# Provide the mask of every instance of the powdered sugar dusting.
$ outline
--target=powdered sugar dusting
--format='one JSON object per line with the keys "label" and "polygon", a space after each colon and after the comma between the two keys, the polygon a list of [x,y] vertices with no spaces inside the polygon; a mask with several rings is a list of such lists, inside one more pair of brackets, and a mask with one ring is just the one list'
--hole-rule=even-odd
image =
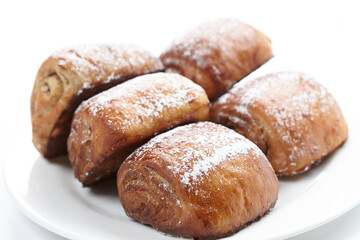
{"label": "powdered sugar dusting", "polygon": [[129,74],[140,70],[144,70],[143,74],[162,70],[163,68],[161,61],[153,56],[148,52],[137,46],[129,44],[97,45],[92,44],[88,45],[80,45],[63,49],[53,53],[50,57],[58,60],[58,66],[65,66],[72,71],[83,77],[83,88],[87,88],[95,82],[101,81],[105,83],[119,77],[124,74]]}
{"label": "powdered sugar dusting", "polygon": [[[191,181],[194,182],[198,181],[204,176],[202,175],[207,175],[209,171],[227,159],[235,157],[239,154],[248,154],[249,149],[245,147],[240,149],[238,145],[234,144],[235,145],[217,147],[219,148],[213,152],[206,149],[203,151],[190,151],[185,154],[179,158],[183,162],[177,163],[175,167],[168,167],[175,172],[179,172],[183,168],[188,169],[181,177],[181,182],[184,184],[189,185]],[[200,159],[196,163],[191,166],[192,169],[190,169],[189,162],[193,159]],[[175,152],[171,151],[168,153],[173,154],[177,152]],[[201,142],[205,141],[203,138]],[[183,164],[187,164],[184,166]],[[213,139],[213,137],[210,138]]]}
{"label": "powdered sugar dusting", "polygon": [[[218,68],[222,67],[214,65],[214,62],[210,60],[215,54],[219,63],[234,64],[229,62],[229,58],[227,54],[231,53],[237,49],[242,47],[241,41],[247,42],[247,44],[251,44],[251,40],[256,30],[249,26],[235,19],[216,19],[218,20],[211,21],[201,25],[173,41],[170,47],[165,52],[171,52],[175,55],[182,55],[182,57],[195,63],[200,68],[205,69],[210,68],[215,78],[221,78],[223,71]],[[176,58],[170,58],[163,58],[165,65],[178,64]]]}
{"label": "powdered sugar dusting", "polygon": [[86,110],[95,117],[106,118],[109,125],[118,129],[124,129],[135,124],[141,124],[145,118],[147,122],[156,121],[157,118],[167,110],[172,109],[174,110],[182,107],[186,104],[199,97],[199,95],[204,94],[204,90],[200,86],[185,78],[177,74],[163,73],[155,73],[138,77],[121,84],[99,94],[82,103],[76,112]]}
{"label": "powdered sugar dusting", "polygon": [[[311,78],[305,74],[293,72],[281,72],[283,73],[270,74],[263,77],[246,82],[239,82],[226,94],[218,99],[218,104],[222,105],[228,102],[236,103],[234,109],[241,115],[249,115],[249,109],[261,106],[265,107],[265,112],[268,116],[272,116],[275,120],[274,130],[281,134],[284,146],[289,146],[289,158],[291,166],[296,165],[295,160],[299,158],[304,154],[301,145],[301,139],[305,137],[300,133],[304,130],[298,130],[304,126],[303,121],[313,121],[321,114],[328,111],[335,103],[334,99],[326,89]],[[268,104],[264,105],[264,98]],[[296,90],[294,86],[300,86]],[[320,106],[319,110],[316,106]]]}
{"label": "powdered sugar dusting", "polygon": [[[156,149],[157,153],[161,152],[170,158],[175,155],[176,157],[167,168],[173,173],[175,177],[179,178],[182,184],[189,187],[189,191],[195,186],[204,180],[205,177],[214,169],[218,167],[222,162],[231,160],[248,154],[261,155],[263,154],[257,146],[234,131],[217,124],[206,122],[191,124],[173,129],[154,138],[133,153],[137,158],[141,158],[146,152],[150,152]],[[171,148],[166,148],[166,145],[171,145]]]}

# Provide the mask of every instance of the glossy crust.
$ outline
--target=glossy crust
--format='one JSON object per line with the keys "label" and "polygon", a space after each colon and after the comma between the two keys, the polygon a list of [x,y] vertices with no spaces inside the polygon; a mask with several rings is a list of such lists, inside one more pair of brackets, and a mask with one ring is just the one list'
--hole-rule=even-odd
{"label": "glossy crust", "polygon": [[190,80],[177,74],[163,73],[154,73],[135,78],[101,93],[88,100],[83,102],[75,112],[68,141],[69,158],[74,169],[75,175],[85,186],[90,185],[102,178],[115,174],[123,160],[133,151],[152,136],[179,125],[192,122],[209,120],[209,101],[204,90]]}
{"label": "glossy crust", "polygon": [[293,72],[282,72],[267,75],[245,83],[241,82],[237,84],[227,93],[217,100],[211,109],[211,120],[234,129],[255,143],[266,155],[278,175],[295,175],[309,169],[313,164],[318,163],[342,144],[346,140],[348,133],[347,125],[341,110],[332,95],[322,86],[306,74]]}
{"label": "glossy crust", "polygon": [[31,99],[31,112],[32,120],[33,142],[35,146],[41,154],[48,158],[58,156],[66,153],[66,143],[70,130],[71,120],[74,112],[80,103],[90,97],[115,85],[134,77],[148,73],[163,71],[163,67],[161,61],[153,56],[148,52],[136,46],[123,44],[125,45],[85,45],[64,49],[54,53],[43,63],[38,72],[33,89]]}
{"label": "glossy crust", "polygon": [[207,93],[211,101],[218,97],[228,89],[235,83],[243,78],[270,59],[273,55],[272,53],[271,42],[266,36],[251,26],[235,19],[219,19],[199,26],[173,42],[171,45],[160,57],[168,72],[177,72],[191,79],[203,87]]}
{"label": "glossy crust", "polygon": [[253,221],[264,215],[275,203],[278,197],[279,185],[273,169],[263,153],[253,143],[234,131],[220,125],[208,122],[201,122],[175,128],[152,139],[129,156],[119,169],[117,177],[117,185],[119,193],[119,197],[127,215],[144,224],[149,224],[158,230],[172,235],[197,239],[214,239],[232,234]]}

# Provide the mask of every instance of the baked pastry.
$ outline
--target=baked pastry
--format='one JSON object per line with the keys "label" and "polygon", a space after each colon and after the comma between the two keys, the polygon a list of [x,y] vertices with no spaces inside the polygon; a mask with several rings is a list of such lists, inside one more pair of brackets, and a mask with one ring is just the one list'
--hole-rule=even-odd
{"label": "baked pastry", "polygon": [[169,48],[162,53],[161,59],[167,71],[179,73],[191,79],[204,88],[208,95],[210,100],[214,100],[232,86],[236,82],[240,80],[270,59],[273,55],[272,53],[271,42],[265,35],[251,26],[235,19],[219,19],[199,26],[173,42]]}
{"label": "baked pastry", "polygon": [[115,174],[123,160],[148,139],[157,134],[179,125],[209,119],[209,101],[204,90],[190,80],[177,74],[163,73],[155,73],[142,76],[135,78],[101,93],[83,102],[75,112],[68,141],[68,148],[69,158],[74,170],[75,176],[86,186],[90,185],[102,178]]}
{"label": "baked pastry", "polygon": [[48,158],[58,156],[66,153],[66,143],[70,130],[71,119],[75,110],[82,101],[96,94],[124,81],[134,77],[148,73],[163,71],[163,67],[160,60],[141,48],[136,46],[123,44],[124,45],[85,45],[64,49],[54,53],[43,63],[38,72],[33,89],[31,99],[31,111],[33,138],[33,142],[35,146],[41,154]]}
{"label": "baked pastry", "polygon": [[217,100],[211,108],[211,120],[234,129],[255,143],[266,155],[278,175],[294,175],[308,170],[313,164],[318,163],[337,148],[346,140],[348,133],[348,128],[341,110],[332,95],[321,85],[306,74],[294,72],[278,72],[280,73],[269,74],[251,81],[238,83],[232,89]]}
{"label": "baked pastry", "polygon": [[172,235],[197,239],[213,239],[229,235],[239,230],[247,224],[263,216],[275,203],[278,197],[279,185],[275,173],[265,156],[257,146],[236,132],[221,125],[208,122],[201,122],[175,128],[152,139],[129,156],[119,169],[117,177],[117,184],[120,200],[127,215],[144,224],[149,224],[158,230]]}

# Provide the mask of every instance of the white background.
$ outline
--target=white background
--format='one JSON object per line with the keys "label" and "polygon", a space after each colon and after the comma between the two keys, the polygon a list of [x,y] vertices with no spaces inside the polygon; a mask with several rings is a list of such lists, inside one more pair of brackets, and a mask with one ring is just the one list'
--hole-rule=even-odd
{"label": "white background", "polygon": [[[298,70],[306,72],[318,79],[331,91],[336,89],[339,95],[357,96],[359,91],[360,70],[360,7],[354,1],[191,1],[66,1],[0,1],[0,152],[1,164],[9,155],[16,162],[16,153],[7,151],[10,145],[16,144],[16,137],[21,137],[21,131],[30,131],[31,125],[29,118],[21,117],[30,115],[30,96],[34,79],[41,64],[53,51],[66,46],[88,43],[135,43],[157,55],[177,36],[200,23],[218,17],[235,17],[256,27],[272,39],[275,57],[280,59],[284,70]],[[34,224],[17,210],[6,190],[1,175],[0,182],[0,239],[63,239]],[[293,239],[360,239],[360,205],[343,216],[319,228],[296,237]],[[326,85],[326,78],[339,79]],[[344,100],[335,96],[341,106]],[[360,187],[356,184],[353,189],[360,192]],[[354,111],[359,111],[358,105],[354,104]],[[354,158],[360,158],[355,151]],[[351,133],[358,137],[360,133]]]}

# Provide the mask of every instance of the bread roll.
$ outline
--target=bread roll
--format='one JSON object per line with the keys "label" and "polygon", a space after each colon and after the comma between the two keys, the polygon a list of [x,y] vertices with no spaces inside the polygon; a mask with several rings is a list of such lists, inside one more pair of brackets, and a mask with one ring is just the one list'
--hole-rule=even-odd
{"label": "bread roll", "polygon": [[139,146],[153,136],[176,126],[186,123],[209,120],[209,101],[204,90],[190,80],[177,74],[163,73],[156,73],[138,77],[121,84],[99,94],[82,103],[74,114],[68,144],[69,159],[74,169],[75,175],[86,187],[102,178],[116,174],[119,167],[123,160]]}
{"label": "bread roll", "polygon": [[234,129],[255,143],[266,155],[278,175],[295,175],[310,169],[313,164],[318,163],[337,148],[346,140],[348,133],[347,125],[341,110],[332,95],[322,86],[306,74],[293,72],[282,72],[269,74],[245,83],[241,82],[235,85],[231,90],[216,101],[211,110],[211,120]]}
{"label": "bread roll", "polygon": [[271,42],[265,35],[251,26],[235,19],[218,19],[199,26],[173,42],[168,49],[164,51],[160,58],[168,72],[177,72],[191,79],[204,88],[208,95],[210,100],[214,100],[232,86],[236,82],[240,80],[270,59],[273,55],[272,53]]}
{"label": "bread roll", "polygon": [[134,77],[148,73],[163,71],[163,67],[161,61],[153,56],[148,52],[137,46],[122,44],[124,45],[84,45],[60,50],[54,53],[43,63],[38,72],[34,85],[31,98],[31,114],[32,120],[33,142],[35,146],[41,154],[48,158],[55,157],[66,153],[66,143],[70,130],[71,119],[75,110],[81,102],[96,94],[124,81]]}
{"label": "bread roll", "polygon": [[120,200],[127,215],[144,224],[149,224],[160,231],[176,236],[198,239],[214,239],[229,235],[239,230],[247,224],[257,219],[267,213],[277,200],[279,188],[278,181],[272,168],[265,156],[257,146],[234,131],[220,125],[208,122],[201,122],[175,128],[152,139],[129,156],[119,169],[117,177],[117,184]]}

